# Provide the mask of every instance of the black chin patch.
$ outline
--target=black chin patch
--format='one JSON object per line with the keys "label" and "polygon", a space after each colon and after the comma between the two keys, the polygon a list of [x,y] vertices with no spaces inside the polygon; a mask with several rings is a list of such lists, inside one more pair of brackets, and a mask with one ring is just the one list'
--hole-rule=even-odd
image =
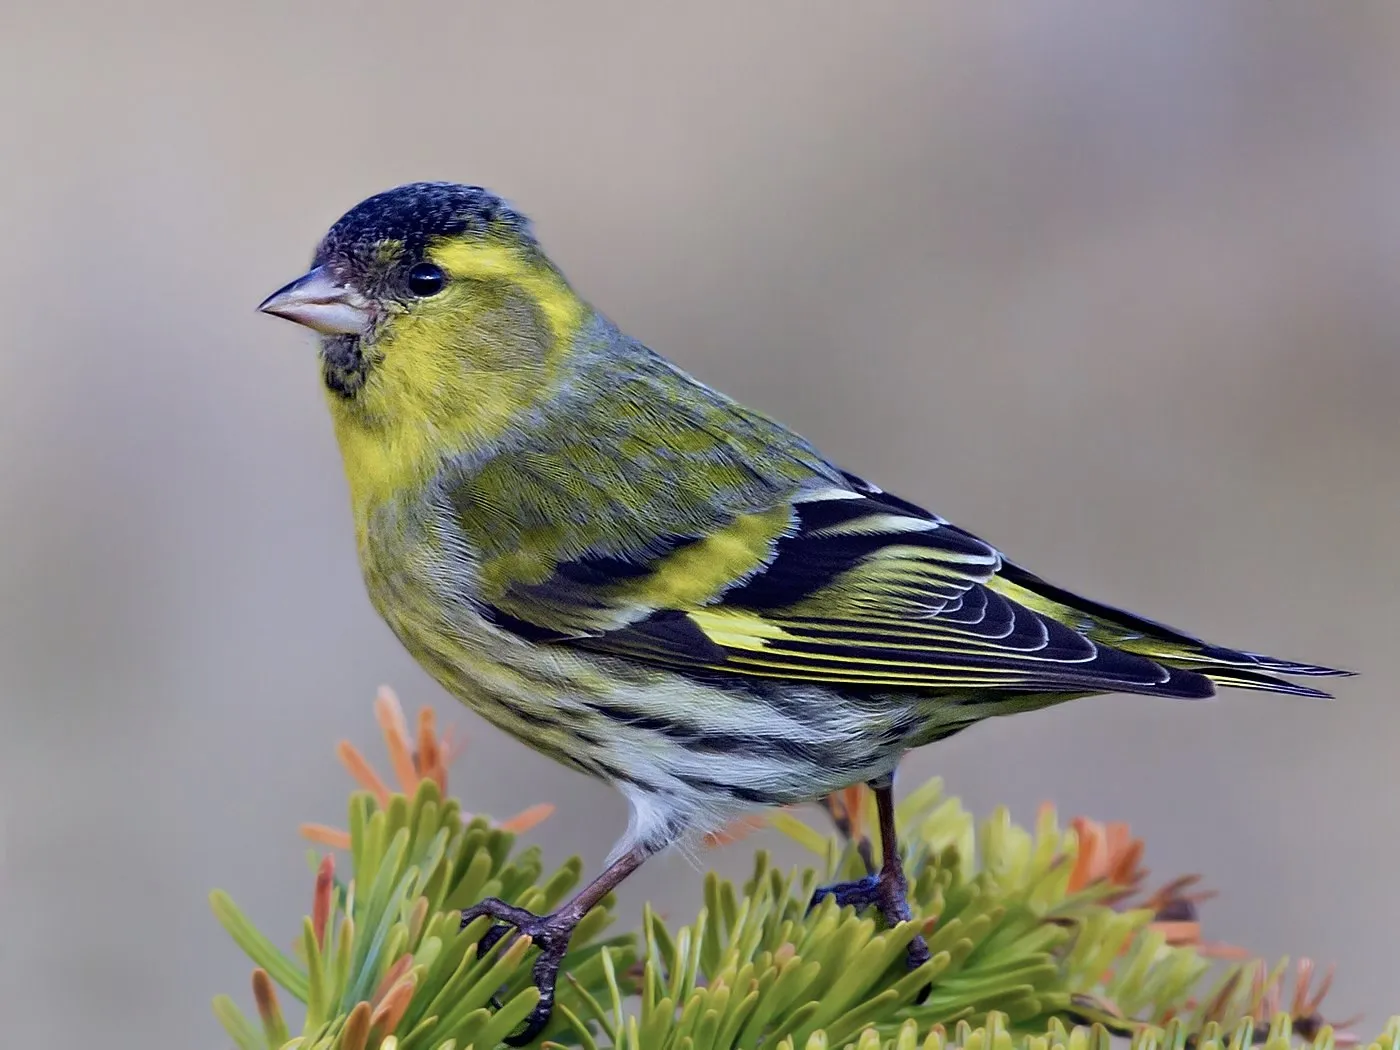
{"label": "black chin patch", "polygon": [[364,385],[370,365],[363,351],[361,337],[351,334],[340,334],[323,338],[321,352],[324,382],[330,390],[345,399],[352,399]]}

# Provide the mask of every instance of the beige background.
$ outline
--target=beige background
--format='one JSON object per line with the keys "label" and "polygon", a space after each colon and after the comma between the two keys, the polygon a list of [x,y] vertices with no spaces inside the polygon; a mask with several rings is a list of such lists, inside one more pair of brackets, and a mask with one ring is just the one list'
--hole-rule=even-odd
{"label": "beige background", "polygon": [[[1132,821],[1159,876],[1200,869],[1225,896],[1206,908],[1211,937],[1340,962],[1333,1012],[1366,1011],[1369,1031],[1400,1006],[1397,803],[1400,378],[1400,8],[1393,4],[797,3],[622,4],[270,4],[19,5],[0,10],[0,442],[0,666],[5,671],[0,744],[0,987],[6,1044],[222,1047],[207,998],[246,987],[247,965],[210,918],[205,892],[222,885],[285,941],[310,895],[296,821],[340,819],[347,780],[331,754],[339,735],[376,747],[368,703],[381,680],[471,731],[474,745],[453,776],[471,806],[501,813],[544,798],[561,805],[545,836],[551,858],[581,849],[596,864],[625,818],[617,796],[550,765],[453,706],[403,654],[361,594],[342,485],[308,336],[251,308],[301,268],[325,226],[367,193],[418,177],[482,181],[517,200],[581,290],[625,326],[708,380],[789,421],[843,463],[981,533],[1045,575],[1233,644],[1365,669],[1333,705],[1249,694],[1199,706],[1110,697],[983,727],[909,761],[905,784],[938,770],[980,813],[1005,800],[1022,819],[1045,797],[1071,812]],[[625,901],[690,912],[699,877],[681,858],[664,858],[636,878]],[[714,859],[735,874],[747,867],[744,845]]]}

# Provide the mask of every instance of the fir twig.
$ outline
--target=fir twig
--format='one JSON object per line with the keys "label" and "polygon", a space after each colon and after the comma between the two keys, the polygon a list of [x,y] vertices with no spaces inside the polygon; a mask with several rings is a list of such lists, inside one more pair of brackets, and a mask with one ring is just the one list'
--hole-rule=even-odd
{"label": "fir twig", "polygon": [[[1154,893],[1144,893],[1143,845],[1123,827],[1076,819],[1065,829],[1045,806],[1033,831],[1017,827],[1002,810],[979,825],[934,780],[905,797],[898,810],[915,921],[891,930],[828,899],[809,912],[807,904],[817,883],[863,874],[871,850],[868,796],[856,789],[826,802],[841,834],[831,837],[784,811],[768,821],[814,853],[814,866],[782,872],[759,850],[751,877],[740,887],[710,874],[695,922],[673,929],[646,908],[639,935],[601,936],[614,919],[608,899],[580,925],[564,964],[554,1015],[542,1045],[623,1050],[1108,1050],[1110,1034],[1130,1037],[1132,1050],[1285,1050],[1304,1042],[1326,1050],[1357,1042],[1320,1013],[1331,973],[1313,988],[1311,962],[1299,963],[1292,998],[1285,1001],[1286,966],[1239,960],[1239,951],[1202,942],[1195,877],[1173,880]],[[497,825],[483,816],[464,817],[459,802],[446,796],[447,767],[457,747],[438,736],[431,715],[420,716],[413,739],[396,700],[386,689],[375,705],[401,791],[395,792],[348,743],[339,752],[362,789],[351,795],[347,832],[308,827],[311,839],[345,848],[350,877],[340,882],[332,857],[315,858],[314,899],[293,959],[257,930],[224,893],[211,895],[216,916],[254,961],[255,1024],[227,996],[216,999],[214,1011],[239,1050],[493,1050],[536,1003],[528,938],[504,941],[477,959],[486,919],[459,930],[458,909],[490,894],[540,912],[564,900],[583,868],[576,857],[545,878],[537,847],[516,850],[515,835],[548,816],[548,807],[534,807]],[[918,971],[906,971],[904,947],[922,930],[933,954]],[[300,1032],[293,1037],[277,989],[306,1007]],[[1400,1018],[1369,1046],[1400,1050]],[[716,840],[732,840],[754,829],[750,823]]]}

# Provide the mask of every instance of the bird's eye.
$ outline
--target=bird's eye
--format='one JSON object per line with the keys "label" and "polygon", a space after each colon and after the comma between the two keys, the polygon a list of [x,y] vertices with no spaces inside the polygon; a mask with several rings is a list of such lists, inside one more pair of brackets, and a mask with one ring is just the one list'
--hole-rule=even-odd
{"label": "bird's eye", "polygon": [[422,262],[414,265],[408,272],[408,288],[415,296],[426,297],[437,294],[443,288],[445,281],[445,275],[439,267],[431,263]]}

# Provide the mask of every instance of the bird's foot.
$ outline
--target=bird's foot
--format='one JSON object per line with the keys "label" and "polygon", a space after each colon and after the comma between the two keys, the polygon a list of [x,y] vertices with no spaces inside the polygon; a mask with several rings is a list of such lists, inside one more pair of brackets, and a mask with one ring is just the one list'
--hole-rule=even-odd
{"label": "bird's foot", "polygon": [[[826,896],[834,897],[839,907],[851,906],[860,911],[873,906],[877,909],[889,928],[912,919],[907,897],[907,884],[902,875],[885,869],[878,874],[869,875],[861,879],[818,887],[808,908],[815,908]],[[915,969],[929,959],[930,952],[925,939],[921,933],[910,942],[907,951],[908,969]]]}
{"label": "bird's foot", "polygon": [[[539,1002],[526,1020],[524,1026],[504,1040],[510,1046],[523,1046],[533,1041],[543,1030],[552,1014],[559,971],[576,924],[572,916],[555,913],[542,916],[508,904],[496,898],[487,898],[461,912],[461,926],[464,927],[477,918],[484,916],[499,920],[482,937],[477,947],[478,957],[484,956],[514,927],[518,935],[528,935],[540,952],[533,969],[534,984],[540,994]],[[499,1002],[493,1000],[493,1005],[499,1007]]]}

